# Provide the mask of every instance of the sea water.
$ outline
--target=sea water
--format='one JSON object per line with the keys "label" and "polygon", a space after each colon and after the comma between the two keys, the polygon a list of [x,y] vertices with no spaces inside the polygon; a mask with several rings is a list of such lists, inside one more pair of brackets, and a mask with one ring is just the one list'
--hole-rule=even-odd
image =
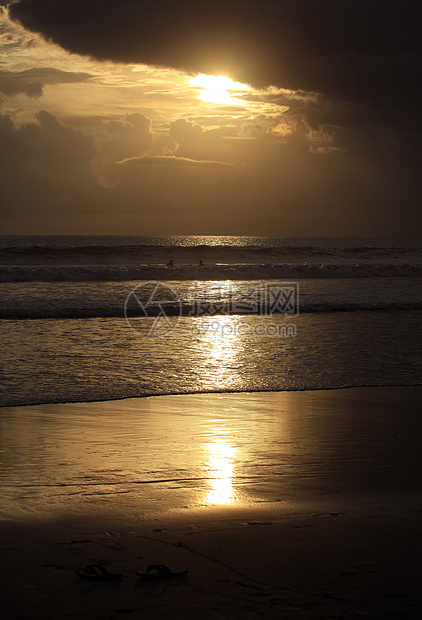
{"label": "sea water", "polygon": [[330,389],[351,386],[420,385],[422,376],[422,242],[408,239],[209,237],[50,237],[0,237],[0,328],[2,348],[2,405],[99,400],[162,394],[233,391]]}

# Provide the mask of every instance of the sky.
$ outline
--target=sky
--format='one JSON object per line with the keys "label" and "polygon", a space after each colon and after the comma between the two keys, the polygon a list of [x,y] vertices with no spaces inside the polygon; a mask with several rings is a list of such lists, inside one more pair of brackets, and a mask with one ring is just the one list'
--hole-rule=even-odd
{"label": "sky", "polygon": [[421,94],[419,84],[422,73],[418,2],[409,0],[213,0],[20,0],[0,2],[0,218],[2,234],[275,235],[420,236],[422,228]]}

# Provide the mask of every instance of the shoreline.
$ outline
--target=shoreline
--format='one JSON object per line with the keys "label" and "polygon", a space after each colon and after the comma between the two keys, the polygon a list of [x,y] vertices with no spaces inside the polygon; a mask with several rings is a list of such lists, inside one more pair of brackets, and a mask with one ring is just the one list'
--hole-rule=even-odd
{"label": "shoreline", "polygon": [[80,400],[66,400],[44,401],[29,403],[5,404],[0,403],[0,414],[3,409],[27,407],[34,407],[46,405],[86,404],[115,402],[117,403],[130,400],[154,398],[169,397],[207,395],[219,395],[221,396],[233,394],[263,394],[280,393],[325,392],[358,389],[409,388],[422,387],[422,382],[420,383],[377,385],[356,385],[354,384],[331,387],[320,387],[300,389],[295,388],[287,389],[258,389],[254,390],[250,388],[240,391],[236,389],[224,391],[217,389],[209,391],[199,391],[152,393],[136,395],[116,397],[106,399]]}
{"label": "shoreline", "polygon": [[[4,586],[1,603],[5,619],[76,617],[99,620],[127,617],[159,618],[271,618],[312,619],[371,617],[387,620],[421,617],[422,500],[420,454],[422,386],[283,392],[180,395],[85,403],[23,406],[0,410],[2,497],[0,503],[0,575]],[[166,581],[143,582],[135,573],[151,564],[164,564],[173,569],[188,568],[187,575]],[[85,582],[74,572],[92,563],[124,575],[121,583]]]}

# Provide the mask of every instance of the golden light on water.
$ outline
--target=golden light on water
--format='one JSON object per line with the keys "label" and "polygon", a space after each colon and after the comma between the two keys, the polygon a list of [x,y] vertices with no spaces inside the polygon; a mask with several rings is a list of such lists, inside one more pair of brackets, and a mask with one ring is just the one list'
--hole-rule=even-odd
{"label": "golden light on water", "polygon": [[198,380],[198,386],[203,390],[212,389],[220,385],[223,392],[235,386],[239,386],[242,378],[241,369],[241,358],[244,351],[245,342],[242,336],[242,317],[219,315],[211,317],[198,317],[194,326],[193,335],[197,337],[198,356],[206,366],[206,374]]}
{"label": "golden light on water", "polygon": [[[208,468],[210,489],[206,497],[206,503],[223,505],[233,503],[236,499],[233,487],[234,471],[234,464],[233,460],[236,454],[236,448],[226,439],[222,437],[217,437],[215,441],[205,445],[208,452]],[[220,429],[216,429],[216,435],[218,434]]]}
{"label": "golden light on water", "polygon": [[[201,347],[201,353],[206,357],[207,363],[213,376],[217,377],[222,386],[228,387],[238,374],[236,370],[239,354],[242,349],[242,339],[238,336],[239,326],[237,317],[221,315],[217,315],[213,317],[201,317],[196,327]],[[230,436],[230,430],[223,424],[213,425],[207,435],[211,440],[204,444],[205,468],[206,472],[208,489],[204,499],[204,504],[225,505],[232,504],[237,500],[234,488],[236,477],[234,460],[237,454],[237,450]],[[230,290],[230,283],[223,281],[214,283],[216,290],[220,292],[224,290],[227,294]]]}
{"label": "golden light on water", "polygon": [[217,76],[201,74],[190,80],[190,84],[199,90],[198,96],[202,101],[210,103],[232,105],[246,105],[246,102],[236,96],[246,93],[252,89],[248,85],[237,82],[226,76]]}

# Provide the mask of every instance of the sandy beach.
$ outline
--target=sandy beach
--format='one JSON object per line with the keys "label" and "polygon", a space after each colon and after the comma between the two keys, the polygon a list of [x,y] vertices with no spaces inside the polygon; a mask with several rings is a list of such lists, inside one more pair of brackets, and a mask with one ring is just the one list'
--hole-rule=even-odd
{"label": "sandy beach", "polygon": [[[2,496],[0,501],[2,617],[9,619],[64,618],[322,618],[421,618],[421,517],[420,410],[422,387],[393,387],[389,388],[356,388],[333,391],[179,395],[105,402],[5,408],[0,410]],[[164,580],[143,581],[136,573],[151,564],[164,564],[172,569],[187,568],[188,574]],[[75,571],[97,563],[111,572],[124,575],[120,583],[83,580]]]}

